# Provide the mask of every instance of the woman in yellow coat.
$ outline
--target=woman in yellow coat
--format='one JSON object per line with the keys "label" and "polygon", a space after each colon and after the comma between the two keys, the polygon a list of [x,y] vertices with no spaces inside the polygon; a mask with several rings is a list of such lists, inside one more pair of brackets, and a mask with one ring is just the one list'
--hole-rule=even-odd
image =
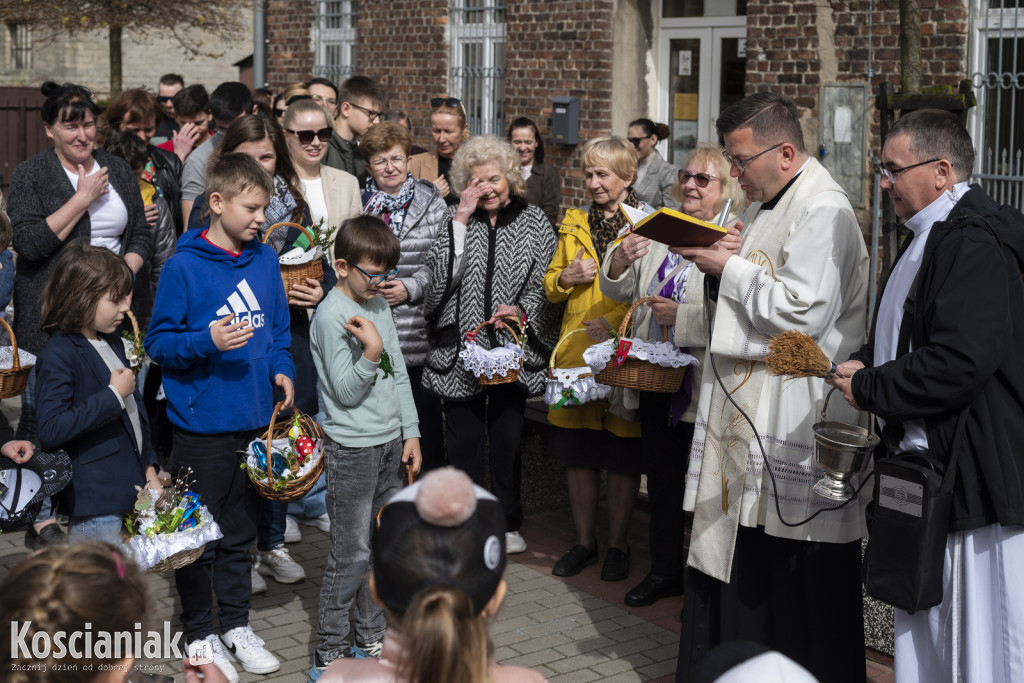
{"label": "woman in yellow coat", "polygon": [[[544,279],[546,295],[552,303],[566,302],[560,337],[583,327],[588,333],[572,335],[557,351],[557,367],[575,367],[584,365],[582,354],[589,345],[608,338],[608,326],[617,328],[629,306],[603,296],[596,278],[608,248],[616,241],[627,222],[618,205],[622,204],[653,210],[638,200],[632,186],[638,165],[634,147],[622,137],[607,137],[590,140],[583,149],[582,166],[592,203],[587,209],[568,209],[559,232],[558,247]],[[618,581],[629,577],[628,529],[640,482],[639,426],[612,394],[612,401],[596,401],[579,406],[549,409],[548,419],[554,426],[548,446],[567,467],[569,495],[577,534],[576,544],[553,566],[554,575],[571,577],[599,560],[595,531],[600,489],[600,470],[608,470],[609,544],[601,574],[603,580]]]}

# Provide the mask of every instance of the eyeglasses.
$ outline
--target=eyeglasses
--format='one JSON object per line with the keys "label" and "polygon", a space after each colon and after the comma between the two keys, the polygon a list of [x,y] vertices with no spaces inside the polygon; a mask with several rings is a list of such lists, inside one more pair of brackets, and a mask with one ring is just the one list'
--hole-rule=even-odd
{"label": "eyeglasses", "polygon": [[168,104],[172,102],[173,100],[173,96],[158,96],[157,98],[160,103],[163,104]]}
{"label": "eyeglasses", "polygon": [[678,176],[679,185],[686,185],[691,178],[694,180],[695,185],[699,188],[706,188],[712,179],[718,179],[716,177],[706,173],[701,173],[693,174],[685,170],[680,170]]}
{"label": "eyeglasses", "polygon": [[436,108],[445,105],[451,108],[458,108],[462,103],[458,98],[450,97],[435,97],[430,100],[430,104],[432,108]]}
{"label": "eyeglasses", "polygon": [[359,105],[351,102],[347,102],[351,106],[361,111],[368,117],[371,122],[379,122],[382,117],[382,113]]}
{"label": "eyeglasses", "polygon": [[781,142],[752,156],[745,158],[734,157],[723,151],[722,153],[724,158],[729,162],[731,166],[735,166],[739,171],[742,176],[746,171],[746,165],[761,156],[782,146],[786,142]]}
{"label": "eyeglasses", "polygon": [[648,136],[632,138],[626,138],[634,147],[638,149],[641,141],[651,138],[654,135],[648,135]]}
{"label": "eyeglasses", "polygon": [[930,160],[917,163],[900,168],[895,168],[891,169],[887,168],[882,164],[878,164],[878,169],[884,179],[888,181],[891,185],[896,183],[896,176],[906,171],[917,167],[943,160],[940,158],[935,158]]}
{"label": "eyeglasses", "polygon": [[376,169],[385,169],[389,165],[398,168],[398,166],[408,159],[408,157],[404,155],[398,155],[386,159],[382,158],[375,159],[369,162],[370,165]]}
{"label": "eyeglasses", "polygon": [[332,128],[326,127],[315,131],[311,130],[305,130],[295,131],[297,130],[284,129],[286,133],[295,134],[301,145],[308,145],[312,143],[315,136],[322,143],[328,142],[332,133]]}
{"label": "eyeglasses", "polygon": [[325,98],[319,95],[313,95],[312,98],[313,100],[327,105],[333,109],[337,104],[337,99],[333,98]]}
{"label": "eyeglasses", "polygon": [[392,271],[382,274],[372,274],[353,263],[352,266],[368,278],[368,285],[372,287],[379,285],[385,282],[389,282],[395,279],[400,272],[400,268],[396,268]]}

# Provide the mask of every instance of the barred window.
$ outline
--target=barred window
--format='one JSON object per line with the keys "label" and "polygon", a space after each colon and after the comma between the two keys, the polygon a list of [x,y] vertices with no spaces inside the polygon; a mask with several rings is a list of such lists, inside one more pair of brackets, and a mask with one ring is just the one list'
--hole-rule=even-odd
{"label": "barred window", "polygon": [[315,76],[328,78],[337,85],[355,73],[356,61],[357,0],[315,0],[314,71]]}
{"label": "barred window", "polygon": [[450,12],[451,39],[450,44],[450,73],[451,95],[462,100],[466,108],[470,130],[473,135],[487,134],[502,135],[504,126],[504,98],[506,19],[506,0],[452,0]]}
{"label": "barred window", "polygon": [[12,68],[17,69],[28,69],[32,68],[32,36],[30,27],[23,24],[9,24],[10,62]]}

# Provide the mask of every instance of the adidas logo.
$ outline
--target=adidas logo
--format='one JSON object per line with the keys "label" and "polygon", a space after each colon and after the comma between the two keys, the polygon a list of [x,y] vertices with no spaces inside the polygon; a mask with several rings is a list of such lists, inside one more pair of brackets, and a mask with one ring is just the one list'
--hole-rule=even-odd
{"label": "adidas logo", "polygon": [[233,315],[232,324],[245,321],[254,328],[262,328],[265,324],[265,314],[258,312],[262,309],[252,290],[244,278],[238,284],[235,291],[230,294],[227,299],[227,304],[219,308],[216,312],[216,319],[209,324],[210,328],[221,318],[229,314]]}

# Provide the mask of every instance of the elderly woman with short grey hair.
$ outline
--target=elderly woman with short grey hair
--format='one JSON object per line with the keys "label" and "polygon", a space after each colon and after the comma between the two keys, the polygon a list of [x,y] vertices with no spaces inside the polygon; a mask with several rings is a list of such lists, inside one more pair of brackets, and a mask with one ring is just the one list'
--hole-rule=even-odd
{"label": "elderly woman with short grey hair", "polygon": [[[434,336],[423,375],[424,389],[444,399],[446,451],[451,464],[467,472],[479,484],[485,484],[484,442],[488,441],[491,488],[503,506],[507,521],[506,550],[511,553],[527,549],[519,531],[523,520],[520,443],[526,398],[543,393],[546,365],[553,346],[560,310],[547,301],[541,280],[556,247],[555,237],[543,211],[524,200],[525,186],[517,153],[510,144],[489,135],[464,142],[454,157],[451,175],[460,204],[449,207],[426,261],[432,275],[424,309]],[[464,335],[486,320],[497,324],[484,327],[475,340],[482,348],[498,348],[509,340],[497,327],[503,317],[523,313],[527,319],[524,364],[514,383],[484,386],[459,361]]]}

